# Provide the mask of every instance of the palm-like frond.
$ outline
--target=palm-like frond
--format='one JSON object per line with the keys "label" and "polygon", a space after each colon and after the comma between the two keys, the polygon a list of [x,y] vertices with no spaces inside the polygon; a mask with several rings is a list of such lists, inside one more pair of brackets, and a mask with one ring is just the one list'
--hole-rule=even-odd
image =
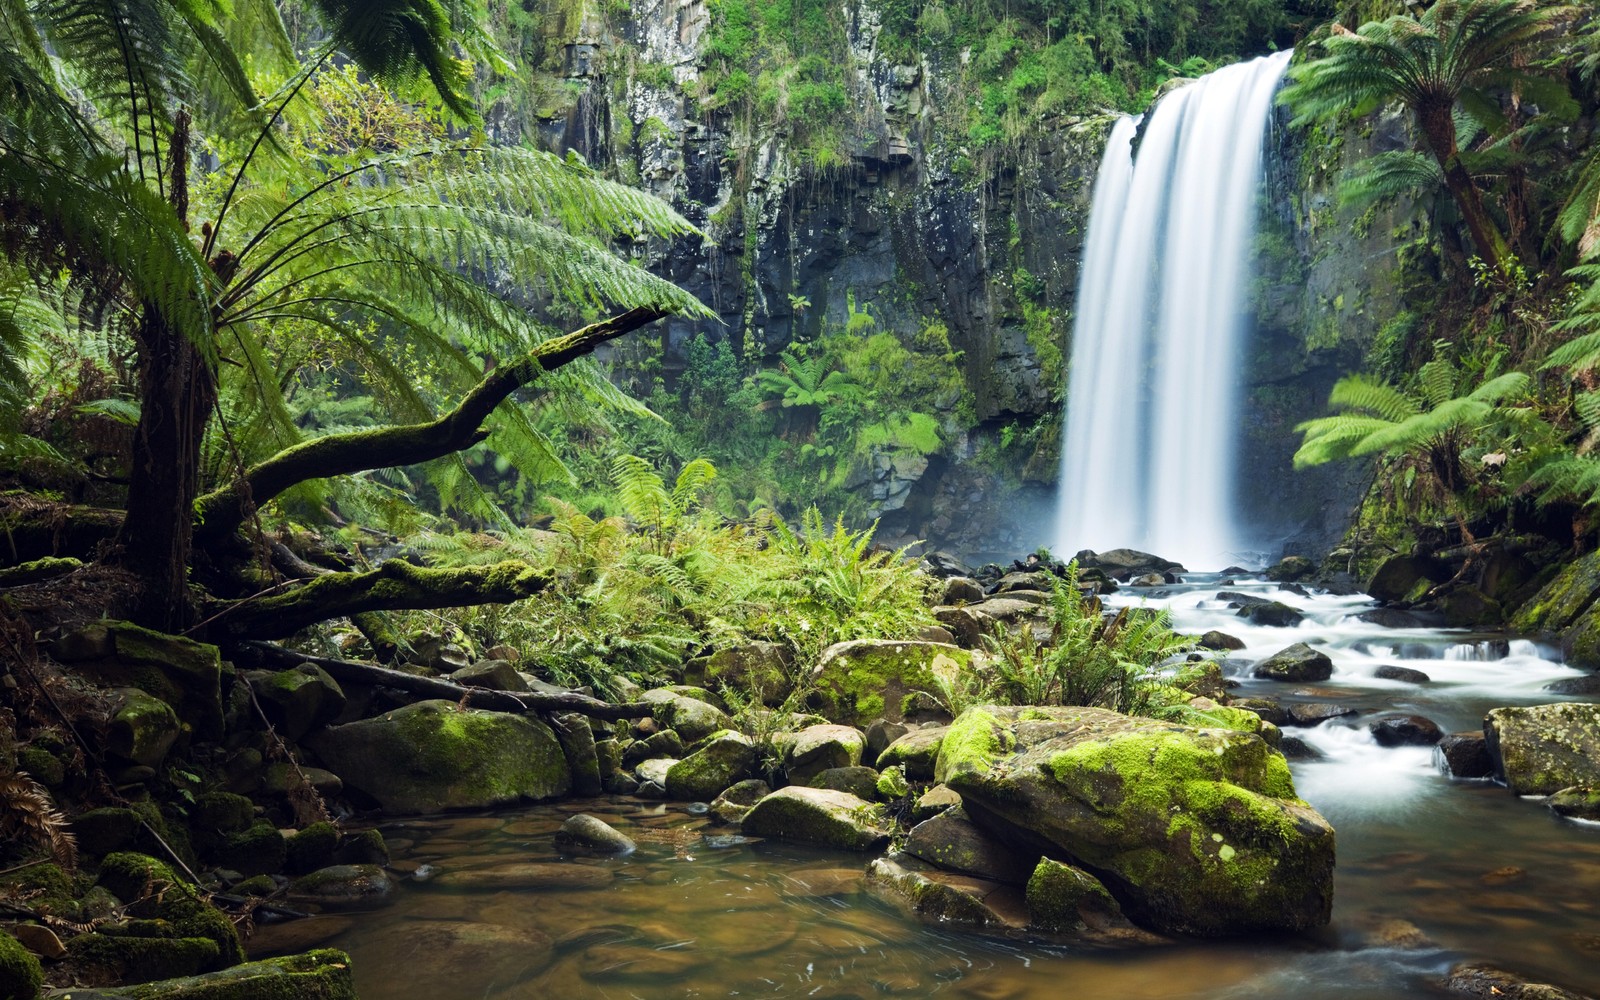
{"label": "palm-like frond", "polygon": [[1436,190],[1442,185],[1443,175],[1436,161],[1420,153],[1408,150],[1385,152],[1369,158],[1347,171],[1340,180],[1339,195],[1342,205],[1358,210],[1363,210],[1374,204],[1401,196]]}

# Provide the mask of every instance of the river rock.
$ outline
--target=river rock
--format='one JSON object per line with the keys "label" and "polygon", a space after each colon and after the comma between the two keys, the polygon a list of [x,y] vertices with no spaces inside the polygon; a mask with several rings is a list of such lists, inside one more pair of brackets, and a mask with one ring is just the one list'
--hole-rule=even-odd
{"label": "river rock", "polygon": [[878,758],[877,767],[884,768],[897,765],[903,767],[908,778],[919,781],[932,780],[940,744],[948,730],[948,726],[931,726],[909,731],[889,745]]}
{"label": "river rock", "polygon": [[1501,625],[1504,619],[1504,610],[1498,601],[1474,587],[1460,586],[1437,598],[1432,603],[1443,616],[1446,626],[1463,628],[1487,628]]}
{"label": "river rock", "polygon": [[935,607],[932,612],[936,620],[952,634],[955,644],[965,649],[974,650],[983,647],[984,637],[990,634],[996,626],[996,619],[974,609],[975,605],[971,607],[957,607],[945,606]]}
{"label": "river rock", "polygon": [[992,591],[996,594],[1005,594],[1016,591],[1025,591],[1033,593],[1050,593],[1056,577],[1047,571],[1016,571],[1004,575],[995,585]]}
{"label": "river rock", "polygon": [[1550,809],[1558,815],[1569,818],[1600,822],[1600,785],[1591,785],[1566,788],[1551,795],[1547,802]]}
{"label": "river rock", "polygon": [[705,679],[710,684],[729,688],[759,699],[764,704],[775,707],[782,704],[793,690],[794,658],[792,650],[785,644],[757,640],[719,649],[710,656],[705,665]]}
{"label": "river rock", "polygon": [[311,904],[327,910],[354,910],[371,909],[389,905],[393,902],[394,882],[380,866],[368,864],[360,865],[338,865],[320,869],[297,879],[290,886],[289,897],[292,902],[300,904]]}
{"label": "river rock", "polygon": [[862,762],[877,766],[878,758],[888,746],[914,728],[903,722],[894,722],[881,718],[874,721],[865,728],[864,733],[866,744]]}
{"label": "river rock", "polygon": [[566,851],[593,854],[619,855],[632,853],[637,847],[634,841],[597,817],[583,813],[568,818],[554,836],[556,847]]}
{"label": "river rock", "polygon": [[651,759],[662,758],[682,759],[688,754],[683,740],[676,731],[668,729],[656,732],[643,739],[634,741],[623,752],[621,760],[624,768],[635,768],[640,764]]}
{"label": "river rock", "polygon": [[249,683],[263,712],[285,740],[298,743],[306,734],[331,722],[339,716],[346,704],[346,697],[340,685],[322,668],[310,663],[303,663],[289,669],[276,671],[249,671],[242,675]]}
{"label": "river rock", "polygon": [[1531,983],[1524,978],[1498,968],[1481,964],[1463,964],[1452,968],[1443,985],[1453,994],[1490,1000],[1589,1000],[1589,998],[1552,985]]}
{"label": "river rock", "polygon": [[914,692],[936,692],[936,677],[950,681],[969,668],[972,652],[954,645],[926,642],[862,639],[832,645],[824,651],[811,677],[815,692],[822,704],[820,713],[834,722],[860,726],[880,717],[899,722],[904,718],[906,696]]}
{"label": "river rock", "polygon": [[502,659],[484,659],[450,673],[450,680],[465,686],[512,692],[526,692],[531,690],[530,686],[517,670],[513,662]]}
{"label": "river rock", "polygon": [[572,777],[571,794],[576,797],[595,797],[603,791],[600,754],[590,720],[578,712],[565,713],[550,713],[546,719],[562,748]]}
{"label": "river rock", "polygon": [[1313,561],[1303,556],[1291,555],[1285,557],[1277,563],[1267,568],[1263,573],[1267,580],[1280,583],[1304,581],[1315,575],[1317,567]]}
{"label": "river rock", "polygon": [[1019,929],[1027,924],[1021,893],[1015,888],[978,878],[922,869],[903,857],[877,858],[868,866],[865,885],[869,894],[913,917],[934,924],[973,927],[1010,927]]}
{"label": "river rock", "polygon": [[1424,627],[1430,623],[1421,615],[1411,611],[1383,607],[1368,610],[1356,616],[1359,620],[1387,628],[1400,629]]}
{"label": "river rock", "polygon": [[717,731],[730,728],[731,720],[720,708],[705,701],[667,688],[646,691],[639,700],[652,706],[653,717],[677,733],[686,744],[693,744]]}
{"label": "river rock", "polygon": [[1243,640],[1218,630],[1209,630],[1200,637],[1199,646],[1205,649],[1219,651],[1230,651],[1242,649],[1246,646]]}
{"label": "river rock", "polygon": [[1319,760],[1323,758],[1323,754],[1301,738],[1293,736],[1282,736],[1277,749],[1289,760]]}
{"label": "river rock", "polygon": [[1288,709],[1275,699],[1255,697],[1235,698],[1229,702],[1231,707],[1243,709],[1257,714],[1263,721],[1276,726],[1292,725],[1292,718]]}
{"label": "river rock", "polygon": [[1406,555],[1394,555],[1381,562],[1365,586],[1366,593],[1381,603],[1414,602],[1421,599],[1435,582],[1446,579],[1437,563],[1431,559]]}
{"label": "river rock", "polygon": [[726,789],[710,803],[709,813],[717,821],[728,824],[739,824],[754,805],[772,792],[766,781],[758,779],[747,779],[736,783]]}
{"label": "river rock", "polygon": [[1185,572],[1183,565],[1152,554],[1126,548],[1119,548],[1100,553],[1085,550],[1079,552],[1074,558],[1080,567],[1099,569],[1120,582],[1124,582],[1134,576],[1150,573]]}
{"label": "river rock", "polygon": [[1374,672],[1375,678],[1399,681],[1418,684],[1428,683],[1432,680],[1427,673],[1419,670],[1393,665],[1381,665]]}
{"label": "river rock", "polygon": [[954,724],[940,751],[936,776],[960,794],[970,819],[1003,839],[1081,866],[1101,880],[1135,922],[1163,933],[1228,935],[1260,930],[1303,930],[1325,925],[1331,913],[1334,833],[1322,816],[1296,796],[1286,760],[1258,736],[1129,717],[1101,709],[985,706],[968,709]]}
{"label": "river rock", "polygon": [[74,664],[74,671],[108,685],[138,688],[170,705],[193,731],[197,740],[219,740],[224,732],[224,715],[221,691],[222,665],[218,647],[145,629],[126,622],[105,620],[64,635],[51,644],[52,656],[61,662]]}
{"label": "river rock", "polygon": [[448,809],[492,807],[525,799],[545,799],[563,794],[571,787],[571,775],[559,741],[546,723],[527,716],[470,709],[462,710],[452,701],[436,700],[416,703],[375,718],[332,727],[314,736],[309,744],[347,784],[374,798],[387,812],[399,814],[436,812]]}
{"label": "river rock", "polygon": [[955,576],[946,579],[939,593],[938,605],[954,606],[979,603],[983,601],[986,595],[983,587],[977,581],[965,576]]}
{"label": "river rock", "polygon": [[1262,601],[1244,605],[1236,612],[1237,616],[1257,625],[1279,627],[1290,627],[1298,625],[1304,620],[1304,615],[1289,605],[1276,601]]}
{"label": "river rock", "polygon": [[182,731],[177,715],[168,703],[137,688],[127,687],[112,692],[113,712],[107,738],[110,749],[119,756],[148,767],[156,767],[161,763]]}
{"label": "river rock", "polygon": [[1334,703],[1310,702],[1312,703],[1295,703],[1288,706],[1288,712],[1294,726],[1314,727],[1330,719],[1357,714],[1356,710],[1350,707]]}
{"label": "river rock", "polygon": [[999,882],[1022,886],[1029,880],[1036,858],[1008,847],[972,822],[958,804],[915,826],[908,835],[903,849],[905,853],[943,870],[959,872]]}
{"label": "river rock", "polygon": [[826,769],[813,776],[808,783],[810,787],[829,789],[847,792],[868,801],[877,797],[877,790],[880,776],[878,771],[869,767],[857,765],[844,767]]}
{"label": "river rock", "polygon": [[1269,680],[1301,683],[1322,681],[1330,678],[1333,672],[1333,663],[1326,654],[1302,642],[1288,647],[1257,663],[1253,671],[1254,676]]}
{"label": "river rock", "polygon": [[1379,745],[1387,747],[1402,746],[1431,746],[1440,742],[1444,735],[1439,726],[1430,719],[1417,715],[1381,718],[1369,725],[1369,730]]}
{"label": "river rock", "polygon": [[549,965],[554,950],[551,938],[542,931],[524,927],[513,928],[485,922],[419,919],[397,922],[367,943],[359,955],[364,979],[362,990],[369,997],[496,997],[535,976]]}
{"label": "river rock", "polygon": [[913,806],[911,817],[913,823],[920,823],[962,803],[960,796],[943,784],[937,784],[932,786],[917,799]]}
{"label": "river rock", "polygon": [[610,886],[615,876],[611,869],[588,864],[517,862],[445,872],[430,879],[428,885],[460,891],[483,892],[553,889],[596,889]]}
{"label": "river rock", "polygon": [[1600,674],[1591,674],[1574,678],[1565,678],[1551,683],[1544,686],[1543,690],[1555,694],[1571,696],[1589,696],[1600,695]]}
{"label": "river rock", "polygon": [[1563,703],[1550,705],[1493,709],[1485,716],[1484,729],[1489,753],[1494,760],[1496,777],[1504,781],[1513,793],[1521,795],[1547,795],[1575,785],[1600,783],[1600,704]]}
{"label": "river rock", "polygon": [[883,808],[844,792],[796,786],[790,786],[763,797],[741,821],[741,831],[748,835],[795,841],[826,847],[851,850],[872,850],[887,841],[891,828]]}
{"label": "river rock", "polygon": [[810,778],[825,770],[859,765],[865,748],[865,738],[859,731],[849,726],[826,724],[810,726],[794,734],[785,741],[783,757],[790,782],[801,784],[809,782]]}
{"label": "river rock", "polygon": [[673,767],[680,762],[674,758],[653,758],[648,760],[641,762],[635,770],[635,775],[641,783],[659,785],[664,796],[668,775]]}
{"label": "river rock", "polygon": [[1450,777],[1466,779],[1477,779],[1490,777],[1494,774],[1495,766],[1494,760],[1489,751],[1484,733],[1479,730],[1443,735],[1435,750],[1435,764]]}
{"label": "river rock", "polygon": [[731,785],[752,776],[759,762],[759,752],[749,737],[733,731],[722,731],[708,738],[698,750],[674,764],[666,773],[664,786],[671,797],[690,801],[711,800]]}
{"label": "river rock", "polygon": [[1073,939],[1090,945],[1119,947],[1168,943],[1166,939],[1137,927],[1128,919],[1115,899],[1100,881],[1083,869],[1047,858],[1042,858],[1028,879],[1025,894],[1030,930]]}

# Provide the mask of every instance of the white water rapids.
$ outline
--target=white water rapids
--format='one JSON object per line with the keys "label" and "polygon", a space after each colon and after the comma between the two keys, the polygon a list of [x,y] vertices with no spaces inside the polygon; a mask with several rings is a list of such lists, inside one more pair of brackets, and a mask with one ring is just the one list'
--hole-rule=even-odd
{"label": "white water rapids", "polygon": [[1133,157],[1140,120],[1126,117],[1114,126],[1097,176],[1073,333],[1056,545],[1057,553],[1128,546],[1162,554],[1193,568],[1219,568],[1239,559],[1244,541],[1233,517],[1240,416],[1239,370],[1247,273],[1262,173],[1262,147],[1273,96],[1291,55],[1285,52],[1221,69],[1170,94],[1156,105]]}

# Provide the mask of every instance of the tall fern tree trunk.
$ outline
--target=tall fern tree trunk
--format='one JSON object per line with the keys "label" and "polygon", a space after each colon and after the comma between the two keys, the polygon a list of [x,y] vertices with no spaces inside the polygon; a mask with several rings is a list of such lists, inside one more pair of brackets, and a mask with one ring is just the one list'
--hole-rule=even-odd
{"label": "tall fern tree trunk", "polygon": [[141,355],[142,409],[135,437],[126,517],[118,537],[122,565],[142,578],[134,615],[141,624],[160,629],[178,629],[192,623],[195,605],[188,588],[188,572],[191,565],[194,509],[199,487],[200,453],[207,420],[215,404],[217,390],[215,372],[191,339],[149,310],[136,332]]}
{"label": "tall fern tree trunk", "polygon": [[[192,624],[196,605],[189,589],[196,501],[199,491],[200,455],[207,422],[217,401],[217,373],[190,332],[175,327],[153,305],[146,303],[135,336],[140,361],[141,413],[134,439],[126,516],[117,539],[123,566],[142,578],[133,613],[140,625],[172,631]],[[190,117],[184,109],[175,114],[170,150],[168,200],[185,230],[189,204],[187,182]],[[225,283],[232,265],[232,258],[221,254],[213,266]]]}
{"label": "tall fern tree trunk", "polygon": [[1417,106],[1417,116],[1425,139],[1443,173],[1445,184],[1467,227],[1478,255],[1494,273],[1499,274],[1513,256],[1507,240],[1485,206],[1480,192],[1467,170],[1461,165],[1451,99],[1434,101]]}

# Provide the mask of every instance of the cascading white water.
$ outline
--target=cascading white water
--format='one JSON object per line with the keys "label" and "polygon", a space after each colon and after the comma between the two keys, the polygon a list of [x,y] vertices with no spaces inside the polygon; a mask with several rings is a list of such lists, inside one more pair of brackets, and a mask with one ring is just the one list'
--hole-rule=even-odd
{"label": "cascading white water", "polygon": [[1083,548],[1135,547],[1176,559],[1192,569],[1218,568],[1239,558],[1242,539],[1234,514],[1237,442],[1240,436],[1239,377],[1246,277],[1262,173],[1262,147],[1273,95],[1290,59],[1286,52],[1221,69],[1163,98],[1152,112],[1134,160],[1131,146],[1140,121],[1126,117],[1113,127],[1096,181],[1073,333],[1056,545],[1062,557]]}

